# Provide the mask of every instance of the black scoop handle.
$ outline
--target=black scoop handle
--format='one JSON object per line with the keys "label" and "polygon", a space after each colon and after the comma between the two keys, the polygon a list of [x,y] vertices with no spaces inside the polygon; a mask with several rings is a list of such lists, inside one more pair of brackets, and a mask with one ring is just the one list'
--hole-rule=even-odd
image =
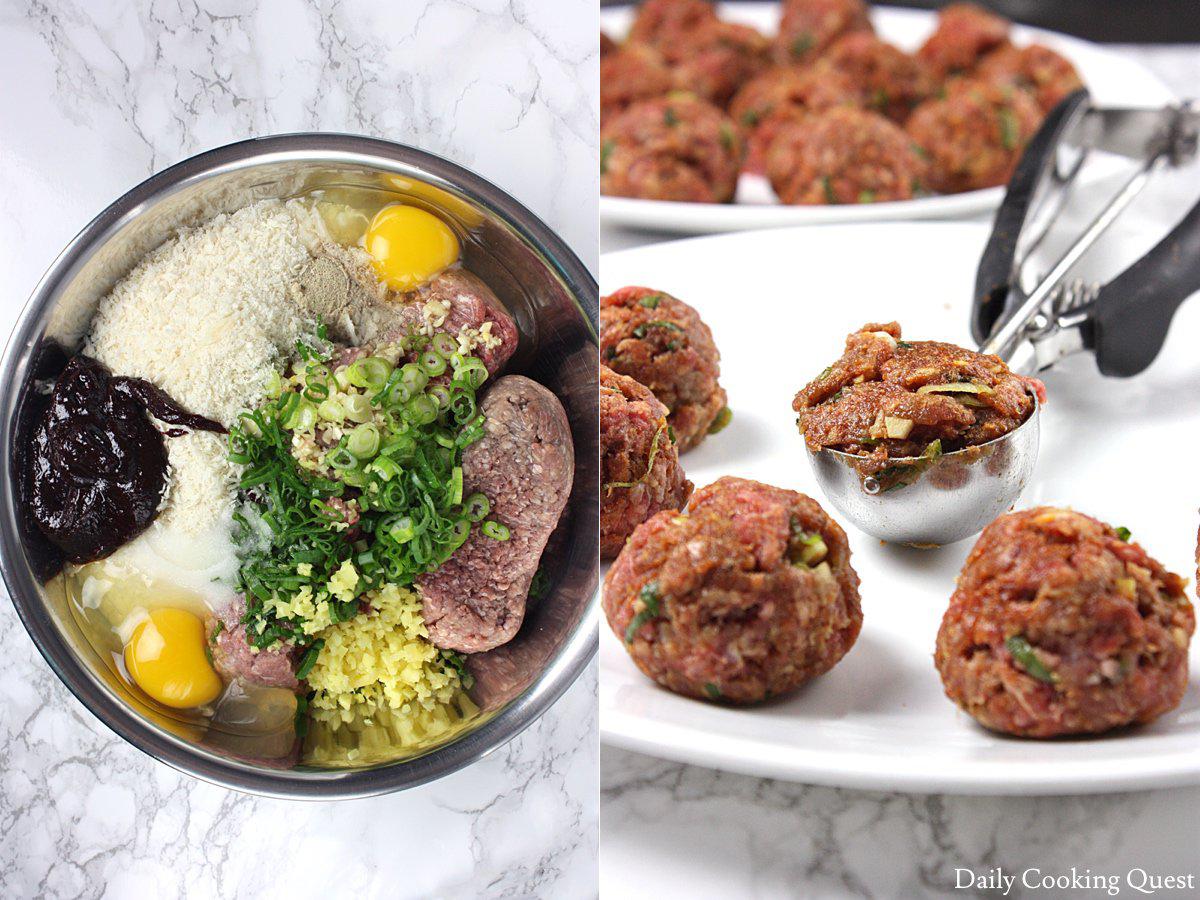
{"label": "black scoop handle", "polygon": [[1026,148],[1009,183],[1004,199],[995,216],[992,231],[978,266],[971,317],[971,333],[977,344],[984,345],[999,323],[1017,311],[1007,307],[1017,242],[1024,227],[1037,188],[1047,168],[1055,164],[1055,152],[1064,131],[1073,120],[1078,109],[1091,103],[1087,89],[1080,89],[1062,100],[1049,114]]}
{"label": "black scoop handle", "polygon": [[1099,291],[1090,318],[1090,333],[1085,335],[1085,341],[1095,353],[1099,370],[1106,376],[1127,377],[1139,373],[1151,364],[1161,350],[1174,314],[1181,304],[1200,289],[1200,202],[1152,250]]}

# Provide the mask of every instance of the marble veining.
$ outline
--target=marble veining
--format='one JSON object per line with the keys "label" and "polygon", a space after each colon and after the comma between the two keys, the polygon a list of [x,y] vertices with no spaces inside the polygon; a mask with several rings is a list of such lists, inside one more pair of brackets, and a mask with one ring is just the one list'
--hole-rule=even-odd
{"label": "marble veining", "polygon": [[[4,161],[0,199],[0,326],[6,334],[25,299],[58,250],[111,200],[155,171],[202,150],[255,135],[304,130],[344,131],[389,137],[451,157],[507,189],[560,232],[590,266],[596,266],[597,52],[594,0],[409,0],[393,4],[327,0],[147,0],[13,0],[0,6],[0,160]],[[240,795],[181,776],[114,737],[74,700],[42,661],[6,599],[0,605],[0,836],[0,897],[286,897],[587,896],[595,892],[597,824],[596,674],[594,665],[551,711],[525,733],[469,770],[404,794],[344,803],[289,803]]]}

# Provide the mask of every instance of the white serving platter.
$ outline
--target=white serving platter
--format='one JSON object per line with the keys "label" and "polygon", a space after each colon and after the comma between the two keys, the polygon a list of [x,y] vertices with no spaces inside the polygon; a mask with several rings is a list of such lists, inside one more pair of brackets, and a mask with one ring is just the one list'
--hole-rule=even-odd
{"label": "white serving platter", "polygon": [[[601,196],[600,219],[606,224],[687,234],[705,234],[809,224],[924,219],[958,219],[989,214],[999,205],[1003,196],[1003,187],[950,195],[932,196],[906,201],[828,206],[789,206],[778,203],[764,176],[742,174],[735,204],[688,203]],[[1021,45],[1038,41],[1058,51],[1074,63],[1099,106],[1159,107],[1175,100],[1173,93],[1153,74],[1138,63],[1091,42],[1035,28],[1013,26],[1013,40]],[[936,17],[932,11],[874,7],[872,15],[879,36],[907,50],[915,50],[933,30]],[[778,20],[778,3],[720,4],[720,14],[727,19],[754,26],[765,33],[774,34]],[[624,37],[632,21],[632,7],[600,10],[601,28],[612,37]],[[1094,175],[1103,176],[1104,167],[1097,167]]]}
{"label": "white serving platter", "polygon": [[[944,697],[932,657],[936,631],[971,540],[929,552],[887,545],[847,526],[862,596],[865,626],[856,645],[835,669],[786,698],[750,709],[729,708],[672,695],[640,674],[607,626],[602,624],[600,709],[602,738],[608,744],[679,761],[761,776],[865,789],[986,794],[1102,793],[1200,782],[1200,655],[1193,658],[1190,687],[1181,706],[1149,726],[1094,739],[1033,741],[998,736],[982,729]],[[882,223],[791,229],[698,238],[606,254],[601,261],[602,294],[628,284],[651,285],[692,303],[713,329],[734,419],[728,428],[682,458],[697,488],[729,473],[807,492],[827,506],[809,469],[790,405],[795,391],[839,354],[846,333],[869,321],[900,320],[908,337],[949,340],[971,347],[967,319],[975,268],[989,229],[976,223]],[[1045,376],[1050,401],[1042,412],[1042,447],[1033,480],[1017,506],[1061,503],[1131,529],[1135,538],[1169,568],[1191,579],[1194,573],[1200,489],[1191,448],[1200,440],[1200,360],[1193,351],[1200,320],[1199,296],[1181,308],[1162,354],[1144,374],[1128,380],[1101,378],[1090,356],[1072,357]],[[1182,450],[1175,458],[1158,448]]]}

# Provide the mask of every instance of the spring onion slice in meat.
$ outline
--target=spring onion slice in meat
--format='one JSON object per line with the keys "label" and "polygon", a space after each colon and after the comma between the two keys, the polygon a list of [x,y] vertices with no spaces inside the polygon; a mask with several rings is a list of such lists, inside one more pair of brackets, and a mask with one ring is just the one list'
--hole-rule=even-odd
{"label": "spring onion slice in meat", "polygon": [[[603,485],[603,489],[608,493],[617,488],[631,488],[645,481],[651,475],[659,451],[661,436],[670,429],[664,417],[660,423],[654,435],[651,450],[649,455],[645,472],[637,480],[624,482],[618,481],[608,482]],[[670,432],[669,439],[674,443],[674,435]]]}
{"label": "spring onion slice in meat", "polygon": [[639,629],[648,621],[660,615],[661,605],[661,596],[658,584],[655,580],[644,585],[637,596],[642,605],[642,609],[636,613],[626,629],[625,636],[626,643],[632,643]]}
{"label": "spring onion slice in meat", "polygon": [[1041,662],[1034,649],[1025,637],[1018,635],[1013,635],[1006,640],[1005,645],[1015,661],[1032,677],[1042,682],[1052,684],[1057,681],[1055,674]]}

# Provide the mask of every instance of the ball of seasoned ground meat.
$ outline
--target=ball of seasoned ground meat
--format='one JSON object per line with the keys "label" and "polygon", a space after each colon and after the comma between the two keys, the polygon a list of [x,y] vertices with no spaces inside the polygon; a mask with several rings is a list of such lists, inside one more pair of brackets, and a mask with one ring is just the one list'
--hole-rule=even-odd
{"label": "ball of seasoned ground meat", "polygon": [[944,193],[954,193],[1002,185],[1008,182],[1027,144],[1042,123],[1043,115],[1036,102],[1025,91],[977,80],[962,80],[951,84],[944,98],[928,100],[916,109],[906,125],[908,135],[929,155],[929,181],[933,188]]}
{"label": "ball of seasoned ground meat", "polygon": [[1040,738],[1101,732],[1125,725],[1148,722],[1178,705],[1187,685],[1188,643],[1195,627],[1194,611],[1184,592],[1185,582],[1105,523],[1071,510],[1042,507],[1004,515],[986,528],[967,559],[938,634],[935,661],[948,696],[984,726],[1004,733]]}
{"label": "ball of seasoned ground meat", "polygon": [[663,511],[635,530],[605,579],[603,606],[607,620],[639,669],[664,687],[687,696],[752,704],[788,691],[831,669],[852,647],[862,622],[858,585],[845,533],[814,500],[800,493],[728,476],[697,492],[686,514]]}
{"label": "ball of seasoned ground meat", "polygon": [[887,460],[940,454],[986,443],[1019,427],[1036,409],[1034,396],[1044,399],[1044,387],[1040,381],[1013,373],[1002,359],[943,342],[902,340],[898,323],[869,323],[847,337],[843,355],[797,393],[792,404],[807,445],[813,452],[827,448],[874,459],[883,466]]}
{"label": "ball of seasoned ground meat", "polygon": [[600,95],[602,123],[622,112],[635,102],[661,96],[669,92],[675,83],[673,74],[659,53],[648,45],[628,44],[602,57],[600,64]]}
{"label": "ball of seasoned ground meat", "polygon": [[837,39],[845,34],[862,31],[871,32],[873,28],[869,17],[867,4],[862,0],[785,0],[782,11],[774,48],[776,61],[784,65],[810,61],[817,58]]}
{"label": "ball of seasoned ground meat", "polygon": [[691,202],[728,202],[733,199],[744,150],[743,141],[732,121],[719,109],[693,95],[672,94],[665,97],[636,103],[607,122],[601,130],[601,192],[608,195]]}
{"label": "ball of seasoned ground meat", "polygon": [[809,205],[880,202],[911,199],[923,186],[927,166],[902,128],[878,114],[854,108],[836,108],[806,117],[804,121],[787,124],[778,131],[767,152],[766,171],[776,194],[783,203]]}
{"label": "ball of seasoned ground meat", "polygon": [[925,62],[911,55],[867,32],[858,32],[844,36],[836,41],[821,59],[821,65],[830,67],[848,77],[861,92],[865,106],[897,122],[903,123],[915,107],[935,92],[937,83]]}
{"label": "ball of seasoned ground meat", "polygon": [[710,330],[693,307],[668,294],[645,287],[626,287],[600,299],[600,350],[602,362],[617,372],[627,375],[648,387],[669,411],[668,419],[680,453],[693,448],[712,431],[719,430],[728,420],[725,391],[719,386],[719,355]]}
{"label": "ball of seasoned ground meat", "polygon": [[689,91],[723,108],[742,84],[764,70],[770,62],[770,41],[750,26],[714,20],[689,32],[673,48],[667,59],[673,62],[676,87]]}
{"label": "ball of seasoned ground meat", "polygon": [[746,135],[746,157],[743,170],[758,173],[764,172],[767,149],[780,129],[785,123],[798,121],[808,112],[820,111],[839,106],[861,105],[861,90],[847,76],[820,66],[803,68],[791,66],[776,66],[743,85],[730,103],[730,115]]}
{"label": "ball of seasoned ground meat", "polygon": [[640,5],[628,36],[630,42],[644,43],[663,51],[678,44],[688,33],[700,26],[717,20],[716,9],[706,0],[645,0]]}
{"label": "ball of seasoned ground meat", "polygon": [[928,64],[935,77],[944,78],[949,75],[965,72],[973,68],[985,54],[1007,42],[1010,24],[1007,20],[971,3],[954,3],[940,10],[936,29],[918,51],[918,56]]}
{"label": "ball of seasoned ground meat", "polygon": [[600,365],[600,421],[601,477],[600,554],[605,560],[616,556],[636,527],[662,509],[682,509],[694,487],[680,467],[677,450],[667,421],[667,410],[643,384]]}
{"label": "ball of seasoned ground meat", "polygon": [[989,54],[983,59],[975,73],[980,79],[1029,91],[1033,95],[1042,111],[1047,113],[1066,97],[1084,86],[1081,78],[1071,62],[1050,48],[1035,43],[1019,49],[1009,43]]}

